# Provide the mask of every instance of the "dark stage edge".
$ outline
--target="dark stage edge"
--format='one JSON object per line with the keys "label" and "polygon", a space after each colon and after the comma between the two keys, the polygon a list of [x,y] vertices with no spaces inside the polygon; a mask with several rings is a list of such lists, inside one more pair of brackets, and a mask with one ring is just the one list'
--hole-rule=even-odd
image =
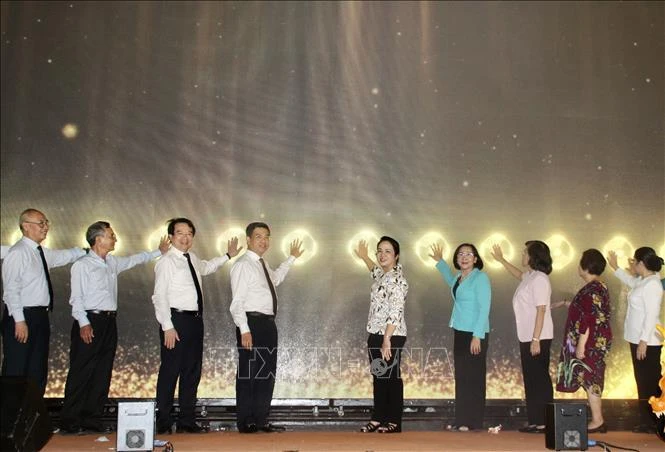
{"label": "dark stage edge", "polygon": [[[372,399],[273,399],[271,411],[271,421],[299,431],[349,431],[368,420],[371,412]],[[411,431],[437,431],[454,421],[454,399],[410,399],[405,401],[403,417],[403,429]],[[503,430],[515,430],[525,425],[527,421],[525,404],[523,400],[509,399],[493,399],[487,401],[485,412],[485,428],[501,425]],[[213,431],[235,431],[235,399],[213,398],[215,399],[198,399],[196,411],[198,421],[204,425],[208,425]],[[603,401],[603,414],[609,430],[631,430],[635,422],[637,410],[637,400],[609,399]],[[117,403],[122,402],[155,401],[149,398],[117,398],[110,400],[104,409],[104,423],[110,426],[115,426],[117,422]],[[55,427],[59,425],[59,417],[63,398],[45,398],[46,407]],[[554,400],[558,403],[586,403],[581,399]],[[176,402],[174,409],[177,413],[178,407]]]}

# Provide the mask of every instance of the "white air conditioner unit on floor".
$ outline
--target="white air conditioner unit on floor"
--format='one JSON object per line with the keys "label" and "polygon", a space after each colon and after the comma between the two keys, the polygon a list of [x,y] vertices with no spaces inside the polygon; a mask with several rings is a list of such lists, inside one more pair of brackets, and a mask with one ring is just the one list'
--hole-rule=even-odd
{"label": "white air conditioner unit on floor", "polygon": [[117,438],[117,445],[116,449],[118,452],[139,451],[153,451],[155,419],[155,402],[119,402],[118,407]]}

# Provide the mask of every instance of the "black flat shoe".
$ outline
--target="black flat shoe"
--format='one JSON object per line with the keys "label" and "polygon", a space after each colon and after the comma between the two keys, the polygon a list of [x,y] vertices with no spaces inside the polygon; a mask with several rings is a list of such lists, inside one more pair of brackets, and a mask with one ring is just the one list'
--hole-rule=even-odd
{"label": "black flat shoe", "polygon": [[590,429],[587,430],[588,433],[607,433],[608,430],[606,425],[603,423],[597,427]]}
{"label": "black flat shoe", "polygon": [[371,421],[364,426],[358,430],[362,433],[370,433],[375,431],[381,427],[381,424],[377,422],[378,423],[374,423]]}
{"label": "black flat shoe", "polygon": [[238,427],[239,434],[240,433],[248,434],[252,433],[256,433],[258,430],[256,424],[250,423],[250,424],[243,425]]}
{"label": "black flat shoe", "polygon": [[536,425],[528,425],[528,426],[518,429],[519,432],[524,433],[535,433],[533,434],[545,433],[545,428],[543,427],[539,427]]}
{"label": "black flat shoe", "polygon": [[261,427],[260,430],[267,433],[273,433],[277,432],[280,433],[286,431],[286,427],[282,426],[268,423]]}

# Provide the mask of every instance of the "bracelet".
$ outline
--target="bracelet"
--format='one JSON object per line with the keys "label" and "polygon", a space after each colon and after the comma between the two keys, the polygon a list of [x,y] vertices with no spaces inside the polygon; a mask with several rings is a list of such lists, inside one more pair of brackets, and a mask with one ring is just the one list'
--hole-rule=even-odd
{"label": "bracelet", "polygon": [[534,338],[536,337],[532,338],[532,343],[534,341],[538,342],[541,340],[538,338]]}

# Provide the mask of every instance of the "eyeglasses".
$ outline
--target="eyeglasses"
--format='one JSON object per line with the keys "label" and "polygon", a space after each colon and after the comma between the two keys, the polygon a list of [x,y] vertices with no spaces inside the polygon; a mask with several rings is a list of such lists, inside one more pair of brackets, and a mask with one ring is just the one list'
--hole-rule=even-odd
{"label": "eyeglasses", "polygon": [[457,255],[459,257],[473,257],[474,255],[474,253],[472,252],[458,252]]}
{"label": "eyeglasses", "polygon": [[48,220],[44,220],[37,222],[31,221],[27,221],[27,220],[22,223],[26,223],[38,225],[41,229],[42,228],[50,226],[50,221]]}

